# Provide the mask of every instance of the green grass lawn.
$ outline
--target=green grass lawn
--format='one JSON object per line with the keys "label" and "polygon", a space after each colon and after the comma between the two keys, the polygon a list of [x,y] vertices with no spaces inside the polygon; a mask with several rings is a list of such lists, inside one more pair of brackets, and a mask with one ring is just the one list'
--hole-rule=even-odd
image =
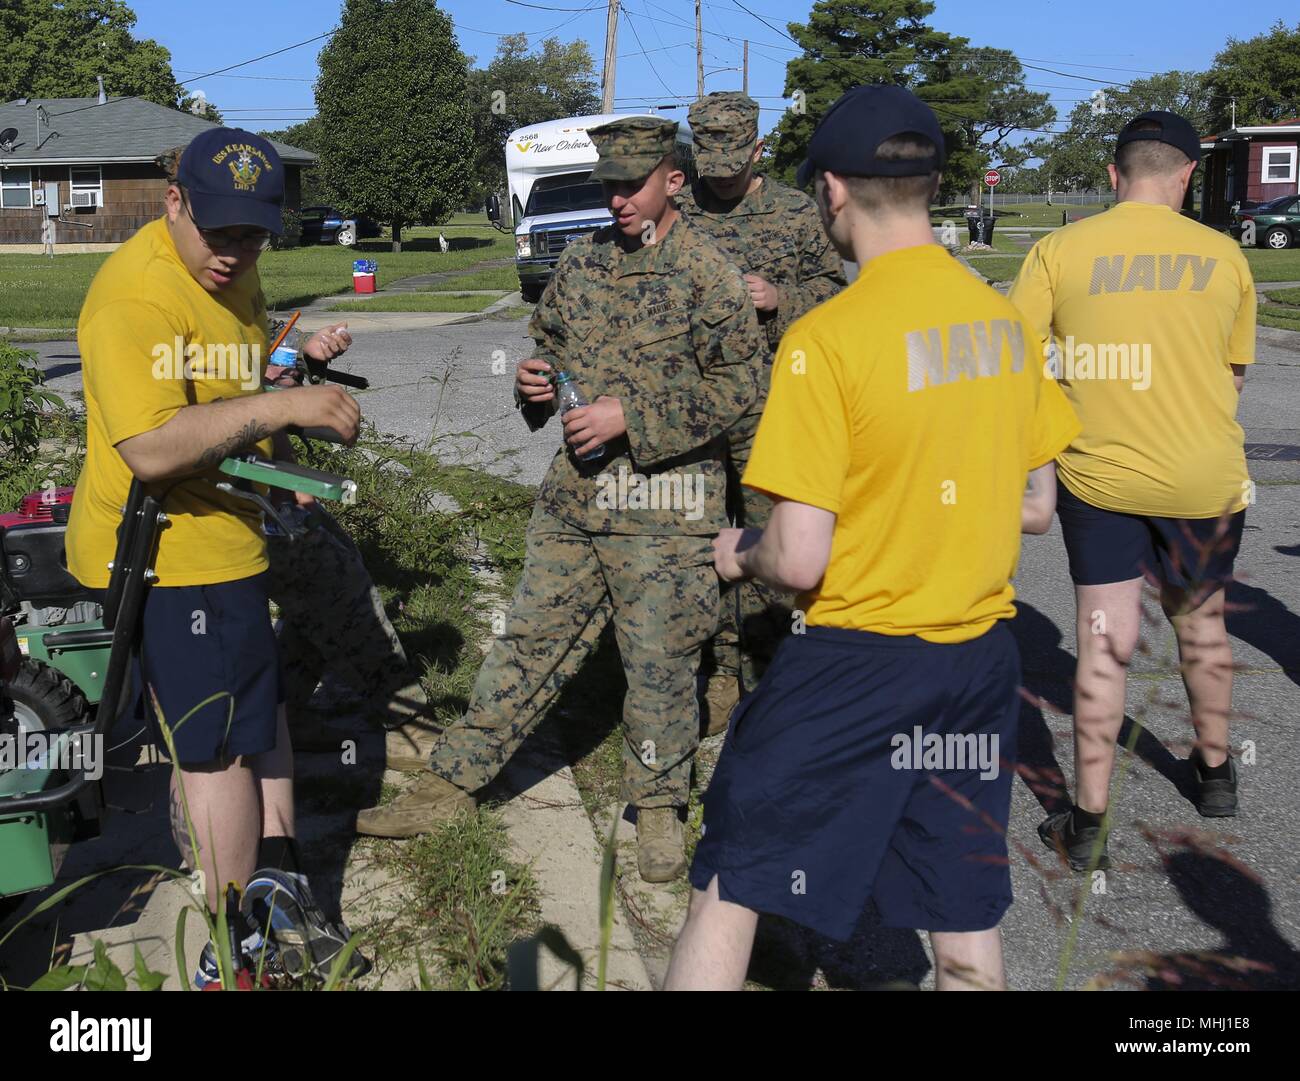
{"label": "green grass lawn", "polygon": [[[995,207],[995,217],[999,229],[1009,226],[1060,227],[1062,220],[1062,211],[1078,215],[1089,215],[1100,212],[1104,206],[1094,203],[1082,205],[1053,205],[1026,203]],[[932,224],[939,225],[945,220],[952,220],[965,230],[964,206],[945,206],[931,209]]]}
{"label": "green grass lawn", "polygon": [[1300,281],[1300,248],[1294,248],[1277,251],[1266,249],[1248,248],[1243,250],[1256,282]]}
{"label": "green grass lawn", "polygon": [[73,327],[86,292],[95,273],[108,257],[108,253],[59,255],[53,258],[26,254],[0,254],[0,325],[31,327]]}
{"label": "green grass lawn", "polygon": [[487,268],[462,275],[450,280],[435,283],[427,287],[427,291],[436,292],[492,289],[510,292],[519,290],[519,280],[517,272],[513,265]]}
{"label": "green grass lawn", "polygon": [[[380,284],[413,275],[466,268],[485,260],[514,257],[513,238],[480,223],[453,222],[442,228],[452,248],[444,254],[437,245],[438,226],[403,230],[403,252],[392,254],[389,243],[382,239],[362,241],[354,248],[326,245],[265,252],[259,260],[259,270],[270,309],[288,311],[320,297],[351,290],[351,264],[356,257],[376,259]],[[109,253],[57,255],[53,258],[21,254],[0,254],[0,325],[28,327],[74,327],[87,289]],[[464,284],[458,288],[496,287]],[[510,282],[500,288],[511,289],[518,282]]]}
{"label": "green grass lawn", "polygon": [[337,246],[320,246],[265,253],[259,265],[269,306],[274,310],[288,310],[320,297],[350,290],[353,259],[372,258],[378,265],[377,275],[380,285],[408,276],[463,269],[486,260],[514,256],[513,239],[488,228],[473,230],[457,230],[457,235],[447,236],[452,250],[442,254],[437,245],[437,229],[431,227],[414,232],[429,232],[429,236],[408,237],[409,230],[403,230],[403,252],[393,254],[384,240],[364,240],[351,249]]}
{"label": "green grass lawn", "polygon": [[1026,204],[999,206],[995,208],[998,229],[1010,225],[1045,227],[1060,227],[1062,223],[1062,212],[1077,216],[1089,216],[1103,211],[1104,204],[1091,203],[1082,205],[1057,204],[1050,206],[1043,204]]}
{"label": "green grass lawn", "polygon": [[339,312],[363,311],[372,312],[477,312],[481,311],[505,295],[504,291],[494,295],[436,292],[401,293],[355,300],[344,300],[330,306],[329,310]]}
{"label": "green grass lawn", "polygon": [[1269,303],[1259,306],[1257,320],[1260,325],[1300,332],[1300,288],[1274,289],[1266,292]]}
{"label": "green grass lawn", "polygon": [[964,256],[970,261],[971,266],[991,283],[1010,281],[1015,278],[1023,261],[1023,257],[1004,255],[979,255],[972,254]]}

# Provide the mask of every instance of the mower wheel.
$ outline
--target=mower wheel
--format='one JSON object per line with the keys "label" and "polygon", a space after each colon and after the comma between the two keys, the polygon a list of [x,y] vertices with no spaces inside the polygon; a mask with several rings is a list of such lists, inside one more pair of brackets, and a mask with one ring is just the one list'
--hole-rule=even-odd
{"label": "mower wheel", "polygon": [[5,695],[13,701],[14,718],[19,728],[38,731],[65,728],[91,720],[91,709],[84,696],[71,681],[46,663],[28,658],[24,660],[15,679],[5,686]]}

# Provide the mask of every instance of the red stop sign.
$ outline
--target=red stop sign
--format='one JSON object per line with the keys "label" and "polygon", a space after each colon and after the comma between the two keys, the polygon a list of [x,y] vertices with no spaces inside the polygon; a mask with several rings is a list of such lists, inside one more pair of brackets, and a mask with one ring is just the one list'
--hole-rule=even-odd
{"label": "red stop sign", "polygon": [[990,187],[996,186],[1000,181],[1000,175],[997,170],[989,169],[984,175],[984,183]]}

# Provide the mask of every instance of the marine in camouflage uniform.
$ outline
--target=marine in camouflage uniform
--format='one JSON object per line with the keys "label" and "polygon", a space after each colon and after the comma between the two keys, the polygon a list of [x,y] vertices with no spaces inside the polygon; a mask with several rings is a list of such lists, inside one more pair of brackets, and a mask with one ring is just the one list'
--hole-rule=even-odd
{"label": "marine in camouflage uniform", "polygon": [[[828,240],[810,197],[752,172],[761,147],[758,137],[759,106],[745,94],[732,91],[713,93],[694,103],[689,110],[699,180],[678,204],[692,225],[707,233],[728,260],[752,283],[756,277],[776,288],[775,306],[756,309],[764,340],[765,372],[756,404],[728,434],[730,510],[737,525],[762,529],[768,523],[773,503],[764,495],[739,485],[766,399],[771,362],[783,334],[795,320],[846,286],[842,262]],[[791,629],[790,597],[758,582],[741,582],[728,589],[723,597],[721,629],[711,648],[714,672],[709,683],[709,733],[721,731],[739,693],[754,688],[782,635]]]}
{"label": "marine in camouflage uniform", "polygon": [[[493,779],[593,648],[602,629],[612,619],[628,687],[624,702],[623,797],[637,808],[641,874],[651,881],[666,881],[683,868],[679,809],[687,803],[691,764],[700,734],[695,684],[701,649],[717,629],[719,584],[712,566],[711,538],[726,524],[725,432],[753,407],[762,373],[760,332],[743,284],[710,242],[668,205],[656,243],[639,244],[614,224],[567,247],[530,323],[538,358],[573,377],[590,403],[606,396],[620,401],[627,432],[608,443],[597,461],[581,462],[567,445],[558,451],[540,488],[527,533],[525,564],[503,635],[495,640],[479,674],[466,715],[437,739],[420,786],[391,806],[361,813],[358,830],[383,836],[407,836],[430,828]],[[613,189],[656,182],[656,170],[672,150],[677,124],[652,118],[629,118],[590,130],[600,156],[594,175]],[[521,404],[525,419],[535,431],[553,414],[553,402]]]}
{"label": "marine in camouflage uniform", "polygon": [[283,511],[300,530],[292,541],[268,521],[269,593],[282,618],[278,639],[285,703],[295,750],[336,750],[348,733],[330,727],[308,709],[310,698],[328,669],[331,683],[343,685],[359,697],[387,703],[392,692],[410,681],[407,659],[397,634],[387,616],[381,596],[351,538],[321,505],[309,508],[290,507]]}

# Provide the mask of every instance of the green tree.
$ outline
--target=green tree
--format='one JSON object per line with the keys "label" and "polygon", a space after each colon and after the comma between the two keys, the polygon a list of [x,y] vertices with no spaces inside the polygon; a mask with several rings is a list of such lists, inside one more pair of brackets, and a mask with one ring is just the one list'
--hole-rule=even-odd
{"label": "green tree", "polygon": [[137,39],[130,34],[137,17],[123,0],[6,0],[0,7],[0,102],[16,98],[91,97],[98,92],[96,76],[103,76],[107,94],[140,97],[173,108],[180,106],[186,94],[172,73],[170,51],[151,39]]}
{"label": "green tree", "polygon": [[[1010,51],[985,47],[956,49],[949,57],[927,69],[928,81],[920,87],[921,95],[932,105],[946,130],[955,127],[961,138],[950,140],[948,165],[945,171],[945,190],[952,190],[959,179],[968,178],[970,202],[979,202],[983,174],[991,165],[1014,167],[1026,160],[1025,150],[1009,141],[1017,132],[1046,128],[1057,119],[1049,95],[1028,91],[1021,62]],[[935,74],[946,76],[936,82]]]}
{"label": "green tree", "polygon": [[804,157],[818,119],[849,87],[869,83],[892,83],[918,91],[925,78],[925,63],[946,57],[954,46],[965,42],[934,30],[925,21],[936,6],[928,0],[816,0],[806,24],[787,23],[788,34],[804,49],[803,55],[788,61],[784,94],[794,101],[768,140],[773,174],[790,182]]}
{"label": "green tree", "polygon": [[1244,41],[1230,38],[1205,77],[1209,121],[1215,131],[1228,128],[1232,121],[1234,100],[1237,125],[1266,124],[1300,116],[1300,23],[1291,31],[1280,19],[1268,32]]}
{"label": "green tree", "polygon": [[964,191],[977,195],[980,175],[993,161],[1014,162],[1022,157],[1007,140],[1019,129],[1046,126],[1056,115],[1046,96],[1027,91],[1020,63],[1006,50],[970,47],[968,39],[936,30],[926,22],[936,6],[927,0],[817,0],[806,24],[788,24],[788,30],[805,52],[787,64],[785,94],[795,101],[770,138],[771,172],[789,181],[804,156],[818,119],[843,92],[856,85],[890,83],[910,89],[933,107],[944,132],[948,162],[944,176],[944,194]]}
{"label": "green tree", "polygon": [[450,19],[430,0],[346,0],[338,29],[320,55],[320,71],[315,90],[319,124],[318,146],[325,183],[352,212],[391,223],[393,252],[401,251],[401,226],[420,221],[440,223],[465,204],[473,183],[473,140],[467,92],[467,60],[458,47]]}
{"label": "green tree", "polygon": [[468,77],[470,107],[473,119],[476,199],[505,187],[504,142],[511,131],[541,121],[595,113],[600,105],[593,62],[586,43],[581,40],[565,44],[552,37],[544,40],[539,51],[530,53],[526,34],[507,35],[499,40],[495,57],[486,68],[470,70]]}
{"label": "green tree", "polygon": [[[304,121],[284,129],[258,132],[265,137],[318,154],[322,154],[320,142],[320,121],[318,117],[312,117]],[[331,205],[338,201],[335,194],[325,182],[323,170],[318,163],[315,167],[303,170],[301,174],[301,206]],[[351,207],[339,207],[347,214],[352,212]]]}
{"label": "green tree", "polygon": [[1113,160],[1116,135],[1127,122],[1143,112],[1154,110],[1172,111],[1187,118],[1199,131],[1205,131],[1209,122],[1206,104],[1205,76],[1196,72],[1170,71],[1121,86],[1100,87],[1091,93],[1089,101],[1078,103],[1071,112],[1067,129],[1056,136],[1031,141],[1026,147],[1030,155],[1043,161],[1041,171],[1049,177],[1053,190],[1099,189],[1108,185],[1107,165]]}
{"label": "green tree", "polygon": [[[181,99],[180,108],[207,121],[220,125],[224,124],[223,116],[217,108],[201,94],[187,95]],[[231,126],[240,126],[237,123]]]}

